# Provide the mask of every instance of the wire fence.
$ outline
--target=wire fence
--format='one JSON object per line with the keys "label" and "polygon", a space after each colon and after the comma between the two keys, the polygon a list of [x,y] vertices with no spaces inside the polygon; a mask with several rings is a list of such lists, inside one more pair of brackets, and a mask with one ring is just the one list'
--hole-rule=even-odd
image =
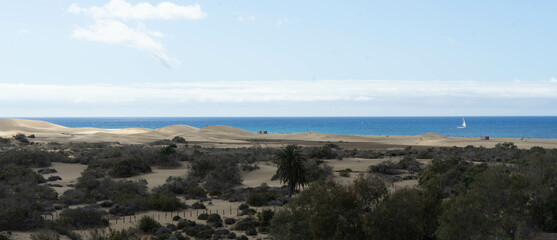
{"label": "wire fence", "polygon": [[[232,217],[239,216],[242,211],[237,208],[232,208],[232,205],[228,209],[222,208],[191,209],[187,209],[179,211],[167,212],[161,212],[139,213],[134,215],[122,216],[108,215],[107,219],[108,219],[110,223],[134,223],[138,221],[145,216],[149,216],[158,221],[165,220],[173,220],[174,217],[177,216],[181,218],[193,218],[197,219],[199,215],[204,213],[208,214],[212,214],[214,213],[224,217],[228,216]],[[283,208],[279,206],[267,206],[263,207],[258,207],[254,208],[256,213],[263,212],[261,211],[268,210],[277,211]],[[55,220],[60,218],[60,212],[57,211],[52,213],[42,214],[43,218],[47,220]]]}

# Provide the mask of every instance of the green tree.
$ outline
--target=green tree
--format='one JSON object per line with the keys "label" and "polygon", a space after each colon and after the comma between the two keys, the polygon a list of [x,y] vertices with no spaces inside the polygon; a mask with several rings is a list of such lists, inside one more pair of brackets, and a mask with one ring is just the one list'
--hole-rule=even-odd
{"label": "green tree", "polygon": [[300,147],[293,145],[288,145],[282,149],[276,156],[278,163],[278,168],[276,174],[282,182],[287,183],[289,191],[289,197],[291,197],[293,192],[297,186],[303,186],[308,184],[306,176],[307,170],[305,166],[306,162],[307,162],[306,158],[302,153]]}

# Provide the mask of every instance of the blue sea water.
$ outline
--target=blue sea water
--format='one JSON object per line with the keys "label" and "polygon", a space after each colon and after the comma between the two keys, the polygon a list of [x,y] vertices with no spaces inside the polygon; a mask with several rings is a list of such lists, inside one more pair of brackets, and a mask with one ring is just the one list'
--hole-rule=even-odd
{"label": "blue sea water", "polygon": [[41,120],[73,128],[83,127],[106,128],[110,129],[125,128],[149,128],[153,129],[178,124],[188,125],[201,128],[213,125],[225,125],[239,128],[254,132],[264,129],[270,133],[288,133],[314,131],[324,133],[366,135],[416,135],[433,132],[448,136],[458,136],[477,137],[482,136],[522,138],[557,138],[557,116],[540,116],[538,117],[464,117],[467,127],[463,129],[456,128],[462,124],[462,117],[132,117],[122,118],[118,117],[100,118],[43,118],[39,117],[26,119]]}

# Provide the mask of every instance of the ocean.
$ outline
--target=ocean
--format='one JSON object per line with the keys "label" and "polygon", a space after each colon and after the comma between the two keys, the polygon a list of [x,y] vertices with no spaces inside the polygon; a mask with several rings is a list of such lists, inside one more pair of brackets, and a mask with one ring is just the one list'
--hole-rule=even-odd
{"label": "ocean", "polygon": [[122,128],[148,128],[153,129],[178,124],[188,125],[201,128],[213,125],[225,125],[239,128],[254,132],[262,130],[271,133],[289,133],[313,131],[323,133],[365,135],[416,135],[433,132],[448,136],[455,136],[478,137],[482,136],[520,138],[557,138],[557,117],[519,117],[464,117],[467,128],[456,128],[462,124],[462,117],[124,117],[89,117],[66,117],[62,118],[46,117],[27,118],[25,119],[41,120],[73,128],[88,127],[113,129]]}

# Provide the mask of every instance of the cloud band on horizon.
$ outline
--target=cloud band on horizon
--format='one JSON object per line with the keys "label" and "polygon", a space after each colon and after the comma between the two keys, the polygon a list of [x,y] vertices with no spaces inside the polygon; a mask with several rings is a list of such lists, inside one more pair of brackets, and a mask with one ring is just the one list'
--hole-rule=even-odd
{"label": "cloud band on horizon", "polygon": [[0,88],[4,90],[0,100],[5,101],[52,101],[100,103],[139,102],[145,101],[174,102],[303,102],[328,101],[373,101],[379,99],[445,98],[455,97],[472,99],[477,98],[500,99],[548,99],[557,102],[557,82],[551,81],[527,82],[514,81],[504,82],[446,81],[397,81],[375,80],[321,80],[318,81],[235,81],[167,83],[139,83],[131,85],[73,85],[0,83]]}

